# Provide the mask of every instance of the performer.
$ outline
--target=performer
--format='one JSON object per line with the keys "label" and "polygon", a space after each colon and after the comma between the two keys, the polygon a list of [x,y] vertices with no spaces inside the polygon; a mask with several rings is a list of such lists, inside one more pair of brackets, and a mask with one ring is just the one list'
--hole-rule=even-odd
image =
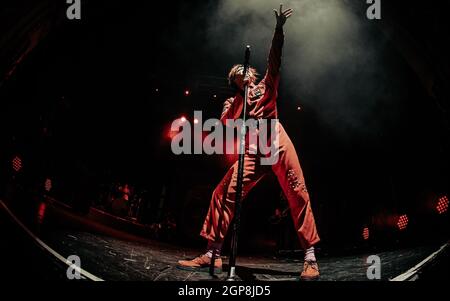
{"label": "performer", "polygon": [[[237,88],[236,96],[225,100],[221,120],[224,124],[227,119],[235,119],[240,117],[243,108],[244,94],[244,86],[248,82],[248,105],[249,117],[257,119],[278,119],[276,102],[280,76],[280,69],[283,43],[284,39],[283,25],[293,12],[292,8],[282,11],[282,5],[280,5],[279,11],[275,10],[276,26],[269,55],[267,70],[264,77],[260,82],[256,84],[256,70],[250,66],[246,77],[243,73],[244,66],[240,65],[234,65],[229,73],[229,82]],[[301,245],[305,252],[303,269],[300,275],[302,279],[314,279],[319,277],[319,270],[314,251],[314,245],[320,240],[317,231],[303,174],[296,151],[289,137],[280,122],[276,128],[279,140],[278,161],[270,167],[277,177],[283,191],[287,198],[297,234]],[[238,162],[236,161],[213,192],[209,209],[200,234],[208,240],[206,253],[192,260],[181,260],[177,263],[179,268],[199,271],[208,271],[213,252],[217,255],[214,264],[216,270],[221,270],[222,262],[220,255],[223,241],[233,217],[237,183]],[[259,155],[248,152],[247,146],[244,161],[244,166],[242,194],[244,198],[248,193],[258,182],[267,171],[266,166],[260,164]]]}

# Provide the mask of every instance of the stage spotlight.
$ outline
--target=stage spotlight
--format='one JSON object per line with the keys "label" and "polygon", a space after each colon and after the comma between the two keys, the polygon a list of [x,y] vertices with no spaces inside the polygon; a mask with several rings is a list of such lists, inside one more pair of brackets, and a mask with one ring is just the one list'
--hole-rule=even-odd
{"label": "stage spotlight", "polygon": [[302,110],[301,106],[297,106],[297,111],[301,111]]}
{"label": "stage spotlight", "polygon": [[409,222],[407,215],[405,214],[406,215],[402,215],[398,218],[397,225],[400,231],[405,230],[408,224],[408,220]]}
{"label": "stage spotlight", "polygon": [[194,124],[198,124],[199,121],[196,117],[194,120]]}
{"label": "stage spotlight", "polygon": [[12,167],[15,172],[19,172],[22,168],[23,167],[21,158],[17,156],[15,156],[12,161]]}
{"label": "stage spotlight", "polygon": [[185,96],[189,96],[190,95],[190,91],[189,90],[185,90],[184,93]]}
{"label": "stage spotlight", "polygon": [[50,191],[52,188],[52,183],[51,179],[47,178],[45,181],[44,187],[46,192],[50,192]]}
{"label": "stage spotlight", "polygon": [[170,140],[172,140],[179,132],[179,127],[184,126],[184,124],[187,120],[187,119],[183,114],[181,117],[176,119],[172,122],[172,126],[174,126],[174,128],[172,131],[171,125],[167,125],[166,129],[165,130],[166,135],[164,136]]}
{"label": "stage spotlight", "polygon": [[443,213],[447,212],[449,204],[449,201],[447,196],[443,196],[439,198],[436,207],[436,209],[439,214],[443,214]]}
{"label": "stage spotlight", "polygon": [[363,229],[363,233],[362,233],[364,240],[368,240],[369,238],[369,229],[370,228],[366,227]]}

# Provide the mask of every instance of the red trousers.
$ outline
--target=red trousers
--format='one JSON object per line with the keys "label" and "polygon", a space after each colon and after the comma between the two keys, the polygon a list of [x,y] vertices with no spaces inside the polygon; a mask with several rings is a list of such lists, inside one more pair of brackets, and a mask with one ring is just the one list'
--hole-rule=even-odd
{"label": "red trousers", "polygon": [[[279,122],[278,132],[279,144],[279,157],[277,163],[271,166],[272,171],[274,172],[288,201],[291,213],[301,246],[305,249],[310,247],[317,243],[320,239],[318,235],[315,222],[310,203],[309,195],[306,188],[303,174],[296,151],[289,137]],[[209,209],[200,234],[207,239],[216,242],[222,242],[227,232],[234,213],[237,182],[238,162],[236,161],[226,174],[222,181],[218,184],[213,193]],[[243,190],[243,200],[248,193],[268,171],[268,166],[264,166],[260,165],[260,157],[247,152],[244,157]]]}

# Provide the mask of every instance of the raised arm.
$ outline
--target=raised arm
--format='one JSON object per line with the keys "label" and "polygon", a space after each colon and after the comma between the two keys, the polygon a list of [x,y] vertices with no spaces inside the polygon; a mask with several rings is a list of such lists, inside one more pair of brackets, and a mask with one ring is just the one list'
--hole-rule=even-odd
{"label": "raised arm", "polygon": [[292,15],[293,11],[292,9],[282,10],[282,6],[280,3],[280,7],[279,11],[275,10],[274,11],[276,19],[276,25],[274,35],[273,37],[268,59],[268,65],[265,77],[266,84],[275,84],[278,78],[281,64],[282,48],[283,47],[284,39],[283,27],[287,19]]}

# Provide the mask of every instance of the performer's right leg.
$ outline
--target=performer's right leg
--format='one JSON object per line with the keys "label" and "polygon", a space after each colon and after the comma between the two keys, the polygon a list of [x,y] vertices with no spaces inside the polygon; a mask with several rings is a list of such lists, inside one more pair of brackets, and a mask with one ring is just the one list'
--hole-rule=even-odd
{"label": "performer's right leg", "polygon": [[[200,235],[210,241],[217,243],[223,242],[234,215],[235,201],[237,184],[238,162],[235,162],[213,192],[208,212],[203,225]],[[246,154],[244,158],[243,186],[242,195],[242,199],[244,199],[248,193],[264,175],[264,166],[259,165],[260,158],[254,155],[248,155]]]}
{"label": "performer's right leg", "polygon": [[[208,240],[207,253],[192,260],[178,262],[180,267],[186,267],[194,269],[205,268],[209,267],[212,252],[215,251],[217,258],[214,265],[221,268],[220,252],[222,244],[234,215],[235,201],[237,184],[238,164],[237,160],[226,174],[222,180],[217,186],[213,192],[208,212],[203,225],[200,235]],[[244,159],[243,186],[242,195],[244,199],[248,193],[264,175],[265,171],[268,171],[267,167],[260,165],[260,158],[255,155],[245,154]]]}

